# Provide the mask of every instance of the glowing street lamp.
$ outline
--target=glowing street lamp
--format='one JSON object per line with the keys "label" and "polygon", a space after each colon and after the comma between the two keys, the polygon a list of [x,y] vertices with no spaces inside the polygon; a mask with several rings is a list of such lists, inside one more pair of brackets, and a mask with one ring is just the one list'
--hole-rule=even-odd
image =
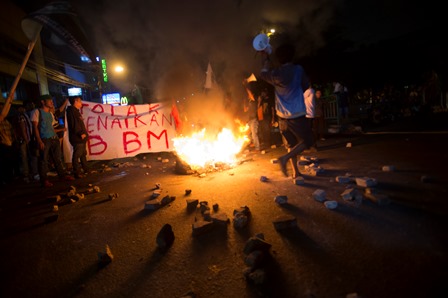
{"label": "glowing street lamp", "polygon": [[120,65],[119,65],[115,67],[114,71],[118,73],[120,73],[124,71],[124,68]]}
{"label": "glowing street lamp", "polygon": [[270,29],[270,32],[267,33],[268,38],[269,37],[275,33],[275,29]]}

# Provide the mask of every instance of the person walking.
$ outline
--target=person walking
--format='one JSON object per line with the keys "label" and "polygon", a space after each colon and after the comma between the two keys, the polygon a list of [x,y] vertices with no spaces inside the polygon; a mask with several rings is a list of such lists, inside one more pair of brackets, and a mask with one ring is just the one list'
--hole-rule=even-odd
{"label": "person walking", "polygon": [[[72,161],[72,165],[75,178],[83,178],[85,174],[89,173],[89,168],[87,162],[87,150],[86,145],[88,138],[88,133],[83,120],[80,110],[82,106],[82,102],[81,97],[78,96],[74,97],[69,98],[71,106],[67,107],[66,114],[68,127],[69,141],[73,148]],[[81,173],[81,168],[83,169],[84,175]]]}
{"label": "person walking", "polygon": [[37,112],[33,114],[32,122],[35,135],[40,150],[39,157],[39,162],[40,182],[43,187],[52,187],[53,185],[48,179],[47,175],[48,173],[48,164],[50,156],[53,158],[54,165],[60,180],[72,181],[74,178],[66,173],[62,164],[62,156],[60,144],[58,137],[53,127],[53,116],[50,111],[54,105],[52,97],[48,95],[41,96],[42,106]]}
{"label": "person walking", "polygon": [[280,168],[285,177],[288,177],[287,166],[289,160],[293,170],[292,177],[296,178],[301,175],[298,168],[297,161],[297,156],[312,145],[312,135],[309,122],[306,118],[306,106],[304,100],[304,90],[309,89],[309,80],[302,66],[297,64],[293,64],[293,60],[295,53],[295,49],[292,44],[286,43],[279,46],[275,51],[275,56],[280,64],[278,68],[272,68],[268,52],[263,52],[263,66],[259,77],[275,87],[275,107],[278,118],[281,135],[288,152],[278,158]]}

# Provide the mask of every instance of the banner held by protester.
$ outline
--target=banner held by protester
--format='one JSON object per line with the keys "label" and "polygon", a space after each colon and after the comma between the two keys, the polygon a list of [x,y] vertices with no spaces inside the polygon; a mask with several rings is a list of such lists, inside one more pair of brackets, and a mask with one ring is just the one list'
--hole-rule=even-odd
{"label": "banner held by protester", "polygon": [[[118,106],[83,101],[83,105],[80,112],[83,118],[89,135],[89,139],[87,143],[88,160],[107,160],[116,158],[131,157],[143,153],[173,151],[173,146],[172,139],[176,137],[176,116],[172,109],[172,105],[162,103],[142,104],[138,105]],[[68,163],[71,159],[71,147],[64,148],[64,158]],[[66,132],[64,144],[69,146],[68,139],[68,135]]]}

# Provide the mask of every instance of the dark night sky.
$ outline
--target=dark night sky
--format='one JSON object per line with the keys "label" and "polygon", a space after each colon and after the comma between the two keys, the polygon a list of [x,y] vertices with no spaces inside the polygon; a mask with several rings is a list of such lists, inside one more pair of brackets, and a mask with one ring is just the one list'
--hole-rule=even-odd
{"label": "dark night sky", "polygon": [[111,66],[118,61],[128,67],[127,80],[135,81],[152,89],[156,97],[181,96],[187,90],[197,90],[202,88],[208,61],[212,65],[216,78],[224,88],[231,90],[240,87],[241,80],[247,73],[258,72],[260,61],[252,47],[252,38],[263,29],[274,28],[278,31],[271,40],[274,47],[286,36],[295,41],[297,50],[297,61],[303,64],[314,81],[344,80],[348,83],[362,85],[397,79],[408,79],[401,76],[418,76],[427,69],[446,67],[445,49],[442,45],[442,10],[436,1],[415,2],[400,0],[379,1],[369,0],[362,1],[350,0],[278,0],[274,1],[260,0],[193,0],[189,1],[169,0],[160,1],[150,0],[106,1],[72,0],[72,3],[100,55],[107,58]]}

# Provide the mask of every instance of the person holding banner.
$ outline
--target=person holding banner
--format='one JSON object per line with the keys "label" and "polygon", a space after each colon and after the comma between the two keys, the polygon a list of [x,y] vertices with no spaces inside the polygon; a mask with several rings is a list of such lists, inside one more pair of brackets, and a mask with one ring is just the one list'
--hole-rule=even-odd
{"label": "person holding banner", "polygon": [[[87,150],[86,145],[88,138],[88,133],[81,114],[80,110],[82,106],[82,101],[79,96],[69,97],[69,99],[71,106],[68,107],[66,111],[67,121],[68,127],[69,141],[73,148],[72,163],[73,170],[75,178],[83,178],[85,174],[89,173],[89,168],[87,162]],[[81,172],[81,168],[83,169],[84,175]]]}
{"label": "person holding banner", "polygon": [[38,112],[34,113],[31,119],[36,139],[40,150],[39,157],[40,180],[43,187],[52,187],[53,185],[47,178],[48,170],[48,166],[50,155],[53,159],[54,164],[60,180],[72,181],[74,178],[68,175],[64,169],[62,163],[62,157],[60,142],[52,124],[53,120],[53,116],[50,111],[54,104],[51,95],[41,95],[42,108],[38,109]]}

